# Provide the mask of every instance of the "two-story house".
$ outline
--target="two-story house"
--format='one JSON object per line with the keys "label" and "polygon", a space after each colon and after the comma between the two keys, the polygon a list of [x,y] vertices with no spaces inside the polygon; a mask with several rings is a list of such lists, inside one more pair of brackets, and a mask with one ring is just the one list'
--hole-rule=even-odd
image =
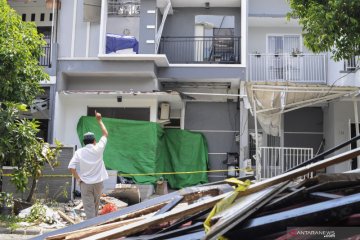
{"label": "two-story house", "polygon": [[[68,145],[80,145],[76,132],[76,125],[82,115],[92,115],[95,109],[110,117],[157,122],[166,127],[179,128],[203,133],[207,140],[209,149],[209,167],[214,170],[227,169],[226,163],[230,152],[239,154],[239,168],[245,168],[245,159],[251,158],[252,165],[258,169],[259,177],[266,178],[275,175],[304,161],[322,151],[330,148],[356,135],[357,109],[358,75],[354,61],[334,62],[329,53],[313,54],[304,46],[301,27],[296,19],[287,20],[286,15],[290,10],[285,0],[135,0],[48,0],[44,1],[10,1],[11,6],[21,15],[24,21],[34,21],[49,40],[50,54],[46,61],[52,81],[43,85],[49,88],[49,114],[47,118],[50,139],[56,138]],[[357,167],[357,160],[329,168],[329,172],[345,171]],[[226,173],[209,173],[209,181],[225,179]]]}

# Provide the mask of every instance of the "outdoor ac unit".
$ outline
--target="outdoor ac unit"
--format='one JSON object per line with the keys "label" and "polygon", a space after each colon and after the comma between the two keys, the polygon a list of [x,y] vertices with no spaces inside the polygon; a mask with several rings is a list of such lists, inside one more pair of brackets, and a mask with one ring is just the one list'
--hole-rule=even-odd
{"label": "outdoor ac unit", "polygon": [[169,119],[170,115],[170,104],[168,103],[161,103],[160,106],[160,118],[158,119],[162,120],[166,120]]}

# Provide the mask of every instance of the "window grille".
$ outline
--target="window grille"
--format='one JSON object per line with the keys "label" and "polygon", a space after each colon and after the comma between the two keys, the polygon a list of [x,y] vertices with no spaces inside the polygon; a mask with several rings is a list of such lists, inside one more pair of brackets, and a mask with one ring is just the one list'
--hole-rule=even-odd
{"label": "window grille", "polygon": [[139,17],[140,13],[140,0],[108,0],[108,15],[126,17]]}

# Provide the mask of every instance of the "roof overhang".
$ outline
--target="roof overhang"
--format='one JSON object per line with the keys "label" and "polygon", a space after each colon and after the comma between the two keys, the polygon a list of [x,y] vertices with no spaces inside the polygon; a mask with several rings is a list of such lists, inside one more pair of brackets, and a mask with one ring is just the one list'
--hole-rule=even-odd
{"label": "roof overhang", "polygon": [[305,107],[327,102],[349,96],[359,94],[359,88],[351,87],[341,87],[317,85],[311,85],[288,83],[280,83],[258,82],[256,83],[246,83],[245,87],[246,89],[248,106],[256,117],[265,132],[272,135],[277,136],[279,135],[281,114]]}

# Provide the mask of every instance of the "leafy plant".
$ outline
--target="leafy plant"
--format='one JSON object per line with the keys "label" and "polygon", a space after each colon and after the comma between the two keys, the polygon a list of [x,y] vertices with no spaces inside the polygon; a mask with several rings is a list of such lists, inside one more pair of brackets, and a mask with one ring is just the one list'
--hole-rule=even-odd
{"label": "leafy plant", "polygon": [[32,207],[29,214],[26,219],[27,222],[45,222],[46,220],[46,209],[40,201],[36,201],[36,202]]}
{"label": "leafy plant", "polygon": [[6,0],[0,0],[0,80],[1,84],[0,93],[0,101],[9,101],[23,103],[30,105],[38,94],[42,92],[39,82],[50,78],[42,66],[39,66],[38,61],[39,57],[44,54],[42,48],[46,43],[43,39],[42,35],[38,34],[37,29],[35,24],[31,22],[24,22],[14,9],[11,8]]}
{"label": "leafy plant", "polygon": [[37,186],[38,181],[47,162],[52,168],[59,164],[57,160],[60,151],[61,143],[57,141],[55,147],[52,147],[42,139],[36,137],[39,125],[37,120],[21,119],[19,113],[27,108],[22,104],[16,104],[6,102],[8,103],[2,103],[0,109],[0,135],[2,136],[0,139],[0,153],[1,159],[0,163],[1,167],[6,163],[18,167],[13,173],[11,180],[15,185],[18,191],[24,192],[27,188],[28,184],[28,179],[32,178],[29,194],[26,201],[30,202]]}
{"label": "leafy plant", "polygon": [[359,12],[360,6],[360,1],[338,0],[325,1],[313,0],[288,0],[292,11],[288,15],[288,19],[293,18],[298,18],[300,23],[303,27],[304,44],[311,50],[316,53],[325,52],[332,52],[334,60],[348,59],[356,55],[360,55],[360,16]]}
{"label": "leafy plant", "polygon": [[13,205],[13,197],[12,193],[2,192],[0,192],[0,207],[12,207]]}

